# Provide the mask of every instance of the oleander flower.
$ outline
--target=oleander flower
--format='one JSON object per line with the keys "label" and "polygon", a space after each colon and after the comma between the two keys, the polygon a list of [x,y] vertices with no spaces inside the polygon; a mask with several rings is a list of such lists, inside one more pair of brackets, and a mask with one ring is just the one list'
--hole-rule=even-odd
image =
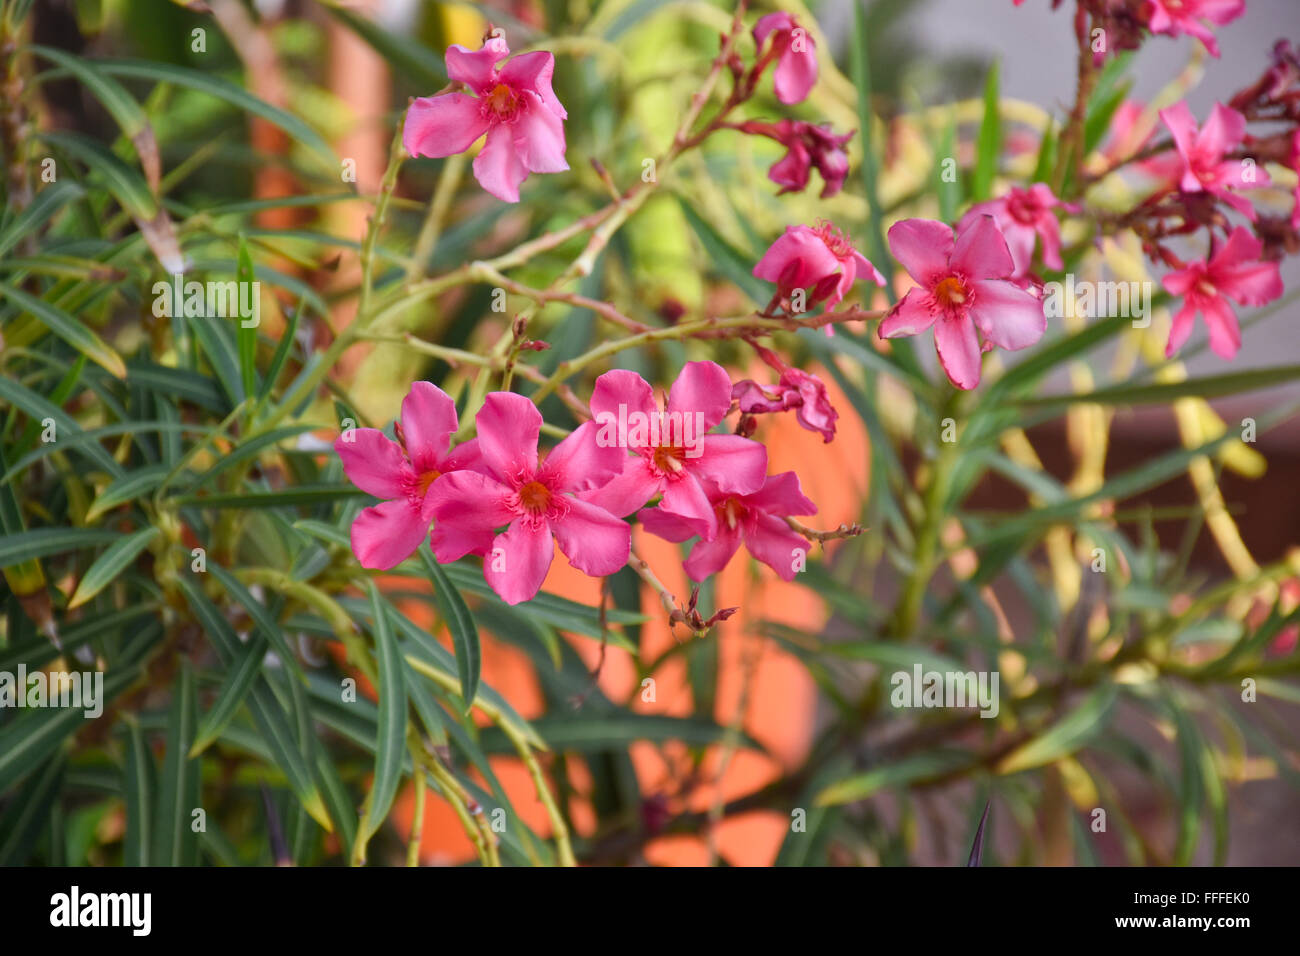
{"label": "oleander flower", "polygon": [[798,290],[812,290],[804,307],[809,308],[823,302],[827,310],[834,309],[850,290],[862,271],[878,285],[884,285],[884,278],[871,262],[859,253],[848,238],[828,221],[822,221],[814,228],[802,225],[789,227],[769,248],[753,270],[753,276],[775,283],[781,296],[788,297]]}
{"label": "oleander flower", "polygon": [[581,496],[619,517],[629,515],[661,493],[664,506],[692,524],[698,533],[710,540],[717,532],[717,520],[706,488],[715,487],[724,493],[749,494],[761,488],[767,468],[767,451],[761,443],[736,435],[708,434],[730,410],[732,386],[728,375],[716,362],[702,361],[687,363],[669,391],[665,407],[661,412],[650,385],[633,371],[613,370],[598,377],[589,405],[601,430],[601,441],[613,445],[623,459],[620,473],[606,484]]}
{"label": "oleander flower", "polygon": [[[785,581],[793,580],[808,547],[807,540],[792,530],[782,517],[815,514],[818,509],[802,492],[795,472],[767,476],[759,491],[745,495],[721,492],[712,488],[709,500],[715,512],[718,531],[714,539],[697,541],[684,563],[685,571],[694,581],[701,581],[725,567],[743,543],[752,556],[772,568]],[[684,542],[698,534],[695,523],[661,506],[640,511],[638,517],[647,531],[672,542]]]}
{"label": "oleander flower", "polygon": [[532,599],[541,588],[553,558],[556,542],[574,567],[594,577],[612,574],[626,564],[630,551],[630,526],[600,507],[579,499],[577,494],[608,481],[617,474],[624,454],[617,447],[603,447],[596,439],[596,425],[586,422],[553,448],[544,461],[539,463],[538,446],[542,418],[535,405],[523,396],[505,392],[489,393],[476,417],[481,471],[459,471],[442,477],[431,494],[431,509],[436,520],[431,543],[438,562],[452,562],[469,553],[484,555],[484,579],[505,602],[512,605]]}
{"label": "oleander flower", "polygon": [[1044,264],[1050,268],[1060,270],[1063,266],[1060,254],[1060,226],[1053,210],[1063,208],[1069,211],[1076,211],[1078,207],[1058,199],[1046,184],[1036,183],[1027,188],[1011,187],[1005,196],[974,205],[962,219],[962,225],[980,215],[991,215],[997,223],[1009,248],[1015,265],[1013,277],[1020,278],[1028,273],[1032,264],[1036,243],[1041,241]]}
{"label": "oleander flower", "polygon": [[848,158],[844,148],[853,135],[854,131],[841,135],[835,134],[829,124],[814,124],[807,121],[784,119],[777,122],[747,121],[737,127],[743,132],[765,136],[782,144],[787,150],[786,155],[770,167],[768,177],[780,187],[778,195],[790,192],[800,192],[807,188],[812,170],[816,169],[824,183],[819,197],[827,198],[836,194],[841,190],[849,169]]}
{"label": "oleander flower", "polygon": [[753,27],[753,37],[760,51],[769,35],[773,38],[770,54],[776,58],[777,66],[774,72],[774,88],[778,100],[786,105],[798,103],[805,99],[817,80],[818,68],[814,42],[810,34],[788,13],[780,11],[762,16]]}
{"label": "oleander flower", "polygon": [[449,78],[474,93],[453,92],[414,100],[408,109],[403,136],[405,150],[412,156],[443,157],[467,151],[484,133],[487,138],[473,164],[474,174],[485,190],[506,202],[519,201],[519,187],[531,172],[550,173],[568,170],[564,125],[567,113],[551,89],[555,61],[552,53],[540,51],[517,55],[500,67],[498,62],[510,54],[504,38],[490,37],[481,49],[473,52],[458,44],[448,48],[445,59]]}
{"label": "oleander flower", "polygon": [[765,386],[748,379],[735,383],[731,397],[739,403],[740,411],[745,414],[761,414],[795,410],[798,423],[806,429],[820,433],[827,444],[834,439],[838,412],[830,403],[824,383],[815,376],[786,364],[775,354],[760,347],[760,353],[768,363],[779,370],[779,381],[773,386]]}
{"label": "oleander flower", "polygon": [[1011,280],[1016,265],[993,216],[981,215],[963,222],[954,239],[953,232],[945,223],[918,219],[901,220],[890,228],[888,237],[892,253],[917,283],[882,320],[878,333],[884,338],[915,335],[934,326],[936,351],[948,378],[959,388],[970,389],[979,384],[982,352],[996,346],[1013,351],[1037,343],[1046,329],[1046,319],[1041,301]]}
{"label": "oleander flower", "polygon": [[1256,213],[1251,203],[1231,190],[1254,187],[1269,182],[1268,174],[1259,164],[1226,158],[1226,154],[1241,144],[1245,136],[1246,122],[1244,116],[1235,110],[1217,103],[1205,125],[1199,129],[1186,102],[1181,102],[1161,111],[1160,116],[1172,134],[1183,165],[1180,187],[1184,192],[1208,192],[1220,198],[1254,222]]}
{"label": "oleander flower", "polygon": [[381,431],[371,428],[349,429],[333,445],[341,458],[346,476],[360,489],[385,501],[362,510],[351,526],[351,545],[358,560],[365,568],[385,570],[395,567],[412,554],[427,537],[433,515],[430,491],[441,476],[478,465],[477,441],[469,441],[450,451],[450,437],[458,428],[455,404],[442,390],[428,382],[417,381],[403,401],[400,419],[395,427],[401,443],[388,439]]}
{"label": "oleander flower", "polygon": [[1245,10],[1245,0],[1148,0],[1149,19],[1148,26],[1152,33],[1168,35],[1175,38],[1185,34],[1193,36],[1200,40],[1210,54],[1217,58],[1220,54],[1218,43],[1208,24],[1222,26],[1241,16]]}
{"label": "oleander flower", "polygon": [[1229,300],[1245,305],[1263,305],[1279,297],[1284,292],[1278,263],[1259,260],[1264,246],[1244,227],[1237,227],[1222,246],[1204,262],[1197,262],[1163,276],[1162,284],[1170,294],[1183,297],[1183,307],[1174,315],[1166,352],[1167,357],[1174,355],[1189,339],[1197,312],[1205,318],[1211,349],[1222,358],[1229,359],[1235,356],[1241,344],[1239,323]]}

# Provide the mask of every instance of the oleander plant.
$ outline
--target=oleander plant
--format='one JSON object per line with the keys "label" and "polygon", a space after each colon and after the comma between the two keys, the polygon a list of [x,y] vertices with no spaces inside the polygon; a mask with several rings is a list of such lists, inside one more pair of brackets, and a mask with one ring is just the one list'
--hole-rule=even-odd
{"label": "oleander plant", "polygon": [[[1257,481],[1270,467],[1267,438],[1295,422],[1300,365],[1237,366],[1243,341],[1296,334],[1287,258],[1300,252],[1300,52],[1284,38],[1260,54],[1246,88],[1191,92],[1248,0],[1052,0],[1072,101],[1032,103],[1002,95],[998,61],[933,57],[889,0],[507,0],[391,5],[322,0],[0,0],[0,528],[0,863],[10,865],[1148,865],[1250,862],[1229,827],[1261,787],[1294,787],[1300,774],[1300,542],[1261,554],[1238,521],[1251,502],[1224,490],[1227,475]],[[1165,43],[1188,57],[1149,102],[1133,99],[1138,50]],[[1168,438],[1120,455],[1124,424],[1142,415]],[[1020,18],[1041,1],[969,0]]]}

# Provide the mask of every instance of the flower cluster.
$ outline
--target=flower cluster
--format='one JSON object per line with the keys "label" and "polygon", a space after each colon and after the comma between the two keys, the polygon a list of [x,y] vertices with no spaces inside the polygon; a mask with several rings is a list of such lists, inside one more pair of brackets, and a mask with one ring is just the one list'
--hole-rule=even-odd
{"label": "flower cluster", "polygon": [[708,361],[688,363],[670,389],[663,408],[656,403],[651,386],[636,373],[617,369],[597,378],[590,401],[591,417],[542,457],[538,449],[542,419],[532,400],[511,392],[488,393],[475,418],[476,438],[450,448],[458,423],[453,400],[433,384],[417,381],[404,401],[394,440],[371,428],[348,430],[334,443],[348,477],[359,489],[385,500],[360,512],[351,529],[352,549],[363,566],[387,571],[409,557],[428,538],[438,562],[452,562],[471,554],[483,558],[485,580],[510,605],[531,599],[543,585],[557,544],[575,568],[598,578],[617,572],[629,560],[631,527],[624,519],[636,512],[645,529],[674,542],[698,539],[685,570],[698,581],[722,569],[743,542],[752,555],[790,580],[807,552],[807,541],[782,520],[787,516],[816,514],[816,507],[803,496],[794,472],[768,476],[766,448],[749,437],[713,431],[733,409],[731,379],[719,365]]}

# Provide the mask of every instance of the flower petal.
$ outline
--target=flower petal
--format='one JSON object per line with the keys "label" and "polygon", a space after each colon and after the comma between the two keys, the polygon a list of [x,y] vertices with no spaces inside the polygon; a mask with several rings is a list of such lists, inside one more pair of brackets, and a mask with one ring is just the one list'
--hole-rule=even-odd
{"label": "flower petal", "polygon": [[888,231],[888,240],[891,252],[916,282],[929,287],[932,279],[948,271],[950,258],[954,249],[953,231],[945,223],[921,219],[907,219],[895,223]]}
{"label": "flower petal", "polygon": [[600,375],[595,382],[589,405],[595,420],[601,424],[610,423],[616,426],[620,416],[620,406],[623,410],[628,417],[638,412],[646,420],[659,412],[651,386],[638,374],[629,370],[617,369]]}
{"label": "flower petal", "polygon": [[540,173],[553,173],[568,170],[569,166],[565,158],[566,143],[563,122],[559,115],[548,108],[538,94],[523,91],[524,106],[513,125],[513,143],[520,161],[530,171]]}
{"label": "flower petal", "polygon": [[677,516],[695,528],[696,532],[707,540],[711,540],[718,532],[718,525],[713,505],[701,483],[691,473],[686,473],[667,483],[664,491],[661,508]]}
{"label": "flower petal", "polygon": [[1209,343],[1212,350],[1223,359],[1230,359],[1235,356],[1241,345],[1241,335],[1237,318],[1228,301],[1220,295],[1201,302],[1201,307],[1209,332]]}
{"label": "flower petal", "polygon": [[420,98],[413,101],[408,109],[403,134],[403,142],[406,152],[412,156],[443,157],[467,151],[478,138],[488,131],[489,122],[482,114],[480,101],[464,93],[448,93],[433,97]]}
{"label": "flower petal", "polygon": [[1197,308],[1193,301],[1187,301],[1179,311],[1173,316],[1170,333],[1165,352],[1166,357],[1172,357],[1188,340],[1193,330]]}
{"label": "flower petal", "polygon": [[797,574],[796,558],[806,559],[810,547],[808,541],[793,531],[780,519],[768,514],[760,514],[753,525],[744,536],[745,545],[753,557],[772,568],[783,580],[792,581]]}
{"label": "flower petal", "polygon": [[647,532],[674,543],[681,543],[697,535],[698,531],[695,525],[680,516],[657,507],[641,509],[638,513],[638,519]]}
{"label": "flower petal", "polygon": [[758,491],[745,497],[743,504],[776,515],[812,515],[817,513],[817,506],[803,494],[799,480],[795,472],[789,471],[767,477],[762,488]]}
{"label": "flower petal", "polygon": [[603,444],[599,439],[600,427],[593,420],[584,423],[558,444],[548,455],[541,469],[542,480],[549,486],[561,491],[580,492],[605,484],[621,473],[627,454],[621,446]]}
{"label": "flower petal", "polygon": [[537,447],[542,421],[541,414],[530,400],[521,395],[505,392],[494,392],[487,395],[476,417],[479,448],[485,467],[496,477],[504,482],[509,483],[525,475],[531,477],[537,470]]}
{"label": "flower petal", "polygon": [[490,546],[497,529],[511,521],[514,515],[508,504],[510,489],[492,478],[473,471],[457,471],[440,476],[431,487],[426,502],[432,501],[432,512],[435,519],[431,542],[436,558],[443,563],[454,561],[469,553],[481,553]]}
{"label": "flower petal", "polygon": [[732,400],[732,383],[726,371],[717,363],[710,361],[687,362],[670,389],[667,404],[667,411],[683,414],[703,413],[703,432],[707,432],[721,422],[730,408]]}
{"label": "flower petal", "polygon": [[499,75],[501,80],[512,87],[532,92],[539,96],[550,111],[562,119],[567,119],[567,112],[553,92],[553,77],[555,62],[553,54],[548,51],[536,51],[518,55],[509,60],[500,70]]}
{"label": "flower petal", "polygon": [[697,458],[685,458],[684,463],[687,471],[703,477],[720,491],[742,495],[756,492],[762,487],[767,471],[767,450],[761,443],[736,435],[706,435],[703,442],[703,453]]}
{"label": "flower petal", "polygon": [[774,89],[778,100],[787,105],[803,102],[818,79],[818,63],[812,38],[806,31],[802,35],[803,50],[799,52],[790,47],[779,57],[777,66],[774,72]]}
{"label": "flower petal", "polygon": [[416,471],[440,470],[449,448],[450,436],[457,430],[458,420],[454,401],[438,387],[426,381],[418,381],[413,383],[410,391],[402,403],[401,421],[407,452]]}
{"label": "flower petal", "polygon": [[878,329],[878,335],[882,338],[890,338],[915,335],[925,331],[934,324],[941,311],[937,306],[932,296],[926,289],[914,287],[907,292],[882,320]]}
{"label": "flower petal", "polygon": [[664,482],[659,475],[652,473],[648,461],[640,456],[628,456],[619,475],[602,486],[580,494],[580,499],[598,506],[620,518],[630,514],[643,506],[662,490]]}
{"label": "flower petal", "polygon": [[485,190],[505,202],[519,202],[519,185],[528,177],[528,171],[517,152],[510,126],[503,124],[491,126],[485,144],[473,163],[474,176]]}
{"label": "flower petal", "polygon": [[775,283],[784,290],[807,288],[839,270],[839,262],[825,243],[812,229],[802,225],[788,228],[768,249],[753,270],[753,276]]}
{"label": "flower petal", "polygon": [[448,78],[453,82],[463,83],[476,93],[483,93],[496,85],[498,74],[494,65],[509,54],[503,43],[486,45],[478,50],[471,50],[459,44],[454,44],[447,49],[445,56]]}
{"label": "flower petal", "polygon": [[975,297],[969,308],[969,314],[985,338],[1001,348],[1012,350],[1022,349],[1039,341],[1047,328],[1043,303],[1031,293],[1005,280],[981,280],[973,283]]}
{"label": "flower petal", "polygon": [[594,505],[573,498],[566,500],[567,514],[551,521],[551,527],[558,545],[574,567],[591,576],[603,576],[615,573],[627,563],[630,553],[630,528],[627,523]]}
{"label": "flower petal", "polygon": [[951,264],[954,269],[963,272],[969,279],[1008,278],[1015,272],[1015,263],[1002,232],[992,215],[979,215],[968,220],[958,229]]}
{"label": "flower petal", "polygon": [[553,559],[554,544],[550,527],[544,522],[516,519],[507,530],[494,539],[490,556],[484,562],[484,576],[488,584],[507,604],[514,605],[532,599],[541,588]]}
{"label": "flower petal", "polygon": [[941,364],[952,383],[962,389],[971,389],[978,385],[981,372],[981,352],[974,323],[970,319],[961,317],[949,317],[945,315],[935,323],[935,345]]}
{"label": "flower petal", "polygon": [[684,567],[689,577],[695,581],[702,581],[725,568],[740,546],[742,538],[740,525],[733,528],[724,526],[718,530],[715,537],[697,542],[684,563]]}
{"label": "flower petal", "polygon": [[406,499],[388,501],[361,510],[351,526],[352,549],[362,567],[370,569],[387,570],[395,567],[416,551],[428,533],[429,526]]}
{"label": "flower petal", "polygon": [[334,448],[339,455],[347,478],[361,490],[382,499],[402,498],[405,494],[406,486],[403,478],[411,475],[411,468],[400,446],[375,428],[355,428],[344,432],[334,443]]}

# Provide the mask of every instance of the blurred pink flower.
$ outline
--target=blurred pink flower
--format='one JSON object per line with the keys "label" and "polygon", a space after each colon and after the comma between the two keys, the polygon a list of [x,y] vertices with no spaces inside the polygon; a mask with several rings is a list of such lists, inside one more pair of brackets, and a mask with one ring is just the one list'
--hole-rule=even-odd
{"label": "blurred pink flower", "polygon": [[919,286],[908,291],[881,323],[879,333],[882,338],[916,335],[934,326],[937,356],[950,380],[961,389],[974,389],[981,377],[981,352],[996,346],[1014,351],[1036,343],[1046,330],[1046,320],[1042,304],[1034,295],[1010,281],[1015,265],[1006,242],[992,216],[980,215],[963,222],[954,238],[952,229],[942,222],[910,218],[893,224],[888,234],[891,251]]}
{"label": "blurred pink flower", "polygon": [[1184,305],[1174,316],[1166,351],[1166,356],[1172,356],[1182,347],[1190,336],[1197,311],[1204,316],[1208,328],[1211,349],[1222,358],[1229,359],[1236,355],[1241,343],[1239,324],[1229,299],[1243,305],[1262,305],[1282,295],[1283,287],[1278,264],[1259,260],[1264,246],[1244,227],[1237,227],[1222,246],[1205,262],[1194,262],[1183,269],[1171,272],[1163,277],[1162,284],[1170,294],[1183,297]]}
{"label": "blurred pink flower", "polygon": [[353,523],[351,530],[352,549],[362,566],[373,569],[390,570],[411,555],[427,536],[433,515],[430,491],[441,475],[478,465],[477,442],[462,443],[454,452],[449,451],[450,436],[457,430],[457,415],[453,400],[430,382],[417,381],[403,401],[400,421],[396,427],[401,444],[391,440],[374,428],[349,429],[334,444],[348,478],[363,491],[386,501],[362,510]]}
{"label": "blurred pink flower", "polygon": [[738,402],[741,412],[747,414],[771,413],[795,409],[798,423],[808,430],[821,433],[826,443],[833,441],[838,413],[829,400],[825,385],[815,376],[785,364],[776,354],[758,346],[758,351],[767,363],[779,371],[779,380],[775,386],[764,386],[748,379],[735,383],[731,397]]}
{"label": "blurred pink flower", "polygon": [[1199,38],[1211,56],[1219,57],[1220,51],[1214,35],[1206,23],[1222,26],[1242,15],[1245,10],[1245,0],[1147,0],[1148,26],[1152,33],[1176,37],[1186,34]]}
{"label": "blurred pink flower", "polygon": [[[816,514],[817,508],[802,492],[794,471],[766,477],[760,490],[746,496],[712,491],[710,502],[716,514],[717,534],[713,539],[697,541],[683,565],[688,575],[697,582],[723,569],[743,543],[755,558],[771,567],[786,581],[794,580],[798,558],[807,556],[808,541],[792,530],[782,518],[786,516]],[[672,542],[684,542],[699,533],[696,524],[662,507],[640,511],[638,516],[647,531]]]}
{"label": "blurred pink flower", "polygon": [[600,508],[574,496],[615,476],[623,456],[619,448],[602,446],[596,439],[596,426],[588,421],[559,443],[539,465],[537,446],[543,417],[529,399],[509,392],[489,393],[476,417],[482,471],[459,471],[441,478],[430,496],[435,523],[431,544],[439,562],[452,562],[468,553],[484,554],[484,575],[488,584],[509,605],[532,599],[541,587],[553,558],[555,540],[575,568],[595,577],[613,574],[627,562],[630,551],[629,525]]}
{"label": "blurred pink flower", "polygon": [[[664,506],[692,524],[708,540],[717,533],[717,522],[705,485],[728,493],[748,494],[761,488],[767,465],[767,452],[762,444],[740,436],[707,434],[730,411],[732,387],[727,372],[714,362],[688,362],[670,389],[664,412],[660,411],[649,384],[633,371],[613,370],[598,377],[589,406],[602,430],[602,441],[613,443],[621,460],[621,472],[608,483],[582,495],[584,499],[620,517],[629,515],[662,492]],[[619,422],[641,423],[641,428],[627,428],[621,443],[615,441]],[[658,443],[651,443],[646,428],[653,421]],[[629,457],[619,444],[635,454]]]}
{"label": "blurred pink flower", "polygon": [[848,158],[844,148],[855,132],[840,135],[834,134],[829,124],[819,125],[804,121],[784,119],[774,123],[750,121],[738,125],[742,132],[766,136],[781,143],[788,150],[787,154],[769,169],[769,179],[782,187],[778,194],[802,191],[808,186],[811,170],[815,168],[822,178],[824,184],[820,196],[826,198],[835,195],[841,190],[849,169]]}
{"label": "blurred pink flower", "polygon": [[1293,135],[1290,158],[1290,166],[1297,176],[1297,183],[1293,191],[1294,201],[1291,219],[1291,225],[1293,229],[1300,229],[1300,127],[1297,127]]}
{"label": "blurred pink flower", "polygon": [[[1108,138],[1100,151],[1111,166],[1122,164],[1149,145],[1154,135],[1158,121],[1158,114],[1147,114],[1145,104],[1134,100],[1126,100],[1116,111],[1110,123]],[[1134,167],[1164,186],[1175,187],[1181,179],[1184,163],[1176,149],[1170,149],[1134,163]]]}
{"label": "blurred pink flower", "polygon": [[1160,116],[1172,134],[1183,165],[1180,187],[1185,192],[1206,191],[1220,198],[1253,221],[1257,218],[1252,204],[1243,197],[1230,192],[1228,188],[1249,188],[1269,182],[1268,173],[1257,164],[1240,159],[1227,159],[1225,155],[1243,143],[1246,122],[1241,113],[1217,103],[1204,127],[1199,129],[1186,103],[1181,101],[1173,106],[1161,111]]}
{"label": "blurred pink flower", "polygon": [[1059,208],[1077,212],[1078,207],[1058,200],[1048,186],[1039,182],[1027,188],[1012,187],[1005,196],[974,205],[962,219],[959,229],[975,217],[982,215],[992,215],[1002,231],[1015,265],[1014,278],[1024,277],[1030,271],[1036,242],[1041,238],[1044,263],[1050,268],[1060,270],[1063,266],[1060,254],[1060,227],[1053,210]]}
{"label": "blurred pink flower", "polygon": [[793,104],[804,100],[817,80],[818,66],[813,38],[789,13],[779,11],[762,16],[752,29],[755,42],[761,51],[768,36],[774,36],[769,54],[777,59],[777,65],[774,75],[774,89],[779,102]]}
{"label": "blurred pink flower", "polygon": [[753,270],[753,276],[775,283],[781,296],[787,297],[797,290],[813,288],[805,309],[824,302],[827,310],[834,309],[849,291],[862,270],[878,285],[883,285],[885,280],[878,270],[854,248],[850,240],[829,222],[823,221],[815,228],[802,225],[787,227],[786,232],[774,242]]}
{"label": "blurred pink flower", "polygon": [[408,110],[403,137],[405,149],[412,156],[445,157],[468,150],[479,137],[487,133],[487,140],[473,163],[474,174],[485,190],[506,202],[519,201],[519,187],[530,172],[549,173],[568,170],[563,120],[568,116],[552,90],[554,58],[550,52],[540,51],[515,56],[501,68],[496,64],[510,53],[504,39],[494,35],[476,52],[457,44],[447,48],[446,63],[449,79],[464,85],[477,96],[456,92],[413,100]]}

